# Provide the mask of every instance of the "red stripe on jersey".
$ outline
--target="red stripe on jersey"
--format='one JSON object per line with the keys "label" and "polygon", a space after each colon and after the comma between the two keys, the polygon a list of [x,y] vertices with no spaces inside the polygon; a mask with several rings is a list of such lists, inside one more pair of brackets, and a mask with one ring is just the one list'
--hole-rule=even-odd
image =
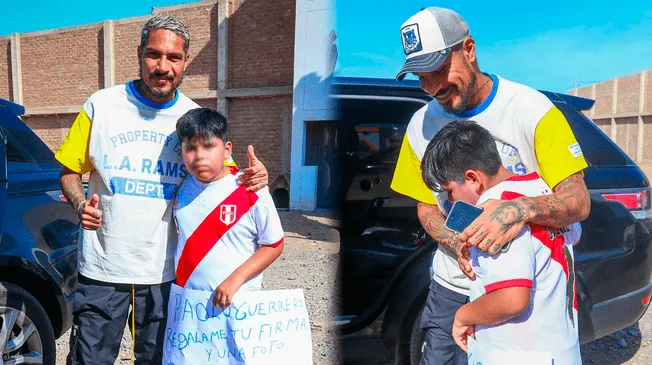
{"label": "red stripe on jersey", "polygon": [[229,168],[230,172],[231,175],[235,175],[239,172],[239,168],[235,165],[231,166],[224,166]]}
{"label": "red stripe on jersey", "polygon": [[[562,265],[567,281],[569,278],[569,264],[565,258],[564,252],[565,240],[562,235],[556,235],[554,239],[551,239],[545,227],[539,225],[527,223],[531,230],[532,236],[538,239],[545,246],[551,250],[551,258]],[[501,195],[501,200],[511,200],[526,196],[517,192],[505,191]],[[573,300],[573,306],[577,311],[578,308],[577,298],[575,294]],[[574,283],[574,293],[576,293],[576,283]],[[524,176],[536,174],[536,172],[532,173]]]}
{"label": "red stripe on jersey", "polygon": [[532,288],[532,284],[533,284],[532,280],[526,279],[510,279],[512,280],[507,280],[489,284],[485,286],[485,292],[490,293],[497,290],[513,287],[525,287]]}
{"label": "red stripe on jersey", "polygon": [[515,175],[508,178],[504,181],[531,181],[536,180],[540,178],[539,174],[536,171],[531,173],[523,175]]}
{"label": "red stripe on jersey", "polygon": [[[249,210],[256,202],[258,198],[256,193],[247,192],[245,186],[240,186],[227,197],[204,219],[187,240],[178,263],[177,272],[177,285],[184,287],[188,279],[198,265],[228,230],[236,224]],[[231,211],[229,206],[235,206],[235,210]],[[228,224],[221,215],[224,213]],[[232,212],[234,217],[227,213]]]}
{"label": "red stripe on jersey", "polygon": [[274,243],[270,244],[263,244],[264,246],[269,247],[275,248],[279,246],[284,242],[284,238],[281,238],[280,240]]}

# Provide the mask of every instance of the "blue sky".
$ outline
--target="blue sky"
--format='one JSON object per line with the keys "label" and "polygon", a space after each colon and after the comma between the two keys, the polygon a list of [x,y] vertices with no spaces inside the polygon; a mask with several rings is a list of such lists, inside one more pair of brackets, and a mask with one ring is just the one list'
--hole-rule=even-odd
{"label": "blue sky", "polygon": [[[564,91],[571,89],[576,77],[580,86],[652,68],[652,0],[624,0],[616,2],[603,0],[585,1],[552,0],[541,2],[507,0],[497,1],[444,1],[434,2],[411,0],[336,0],[336,13],[339,57],[336,74],[343,75],[393,78],[401,66],[404,58],[400,42],[399,26],[421,7],[434,5],[451,8],[459,12],[470,25],[472,35],[476,40],[480,69],[541,89]],[[37,0],[0,0],[0,36],[97,22],[150,14],[153,7],[193,2],[197,0],[117,0],[112,2],[72,0],[51,1]]]}
{"label": "blue sky", "polygon": [[421,8],[434,5],[454,9],[466,20],[476,41],[478,61],[481,71],[494,73],[536,88],[557,91],[571,90],[576,76],[580,86],[652,68],[652,0],[603,1],[513,1],[440,1],[436,2],[409,0],[336,0],[336,12],[339,60],[335,71],[337,75],[393,78],[402,65],[404,58],[399,33],[400,25]]}
{"label": "blue sky", "polygon": [[0,12],[1,16],[0,27],[0,37],[14,33],[21,33],[44,30],[100,22],[106,20],[115,20],[124,18],[151,14],[152,7],[156,7],[194,2],[199,0],[115,0],[111,1],[79,0],[0,0]]}

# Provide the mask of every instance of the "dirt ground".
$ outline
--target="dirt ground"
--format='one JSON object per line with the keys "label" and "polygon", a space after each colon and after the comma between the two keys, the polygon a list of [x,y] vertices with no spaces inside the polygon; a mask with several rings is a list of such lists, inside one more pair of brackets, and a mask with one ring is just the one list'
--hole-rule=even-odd
{"label": "dirt ground", "polygon": [[[264,272],[263,288],[268,290],[303,288],[310,318],[313,349],[314,365],[332,365],[340,363],[339,354],[335,340],[335,332],[331,324],[336,315],[337,303],[339,303],[339,279],[336,275],[339,249],[339,234],[334,228],[338,222],[327,212],[304,214],[300,212],[279,212],[285,232],[285,248],[281,257]],[[120,353],[114,365],[130,365],[131,355],[131,336],[129,330],[125,328]],[[57,340],[57,365],[64,365],[68,350],[69,332]]]}

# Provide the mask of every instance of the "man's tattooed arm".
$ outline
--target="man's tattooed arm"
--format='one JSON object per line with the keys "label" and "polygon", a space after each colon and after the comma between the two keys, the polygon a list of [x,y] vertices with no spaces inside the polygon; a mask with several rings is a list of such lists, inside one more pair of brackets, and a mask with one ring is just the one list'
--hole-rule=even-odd
{"label": "man's tattooed arm", "polygon": [[60,183],[62,191],[67,200],[76,211],[80,203],[86,200],[84,189],[82,183],[81,175],[65,167],[61,170],[60,177]]}
{"label": "man's tattooed arm", "polygon": [[459,239],[470,246],[476,246],[481,250],[495,254],[519,234],[527,222],[549,227],[563,227],[586,219],[590,210],[590,198],[581,173],[577,173],[565,179],[556,186],[553,194],[534,197],[523,197],[512,200],[488,200],[480,205],[485,211],[460,235]]}
{"label": "man's tattooed arm", "polygon": [[554,194],[528,198],[520,198],[515,200],[522,208],[527,222],[550,227],[563,227],[573,223],[579,222],[587,218],[589,214],[591,205],[590,197],[581,173],[576,173],[563,180],[553,189]]}
{"label": "man's tattooed arm", "polygon": [[437,206],[420,202],[417,202],[417,210],[419,219],[426,232],[439,244],[447,247],[455,253],[458,253],[462,246],[457,233],[447,230],[444,225],[445,221],[444,217]]}

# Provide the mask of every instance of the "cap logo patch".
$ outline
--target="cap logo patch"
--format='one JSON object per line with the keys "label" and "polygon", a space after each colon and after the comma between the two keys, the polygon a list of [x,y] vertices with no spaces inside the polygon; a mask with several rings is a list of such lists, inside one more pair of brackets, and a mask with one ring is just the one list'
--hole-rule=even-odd
{"label": "cap logo patch", "polygon": [[401,29],[401,33],[404,51],[406,56],[412,53],[422,51],[422,44],[419,31],[418,24],[412,24],[406,26]]}

